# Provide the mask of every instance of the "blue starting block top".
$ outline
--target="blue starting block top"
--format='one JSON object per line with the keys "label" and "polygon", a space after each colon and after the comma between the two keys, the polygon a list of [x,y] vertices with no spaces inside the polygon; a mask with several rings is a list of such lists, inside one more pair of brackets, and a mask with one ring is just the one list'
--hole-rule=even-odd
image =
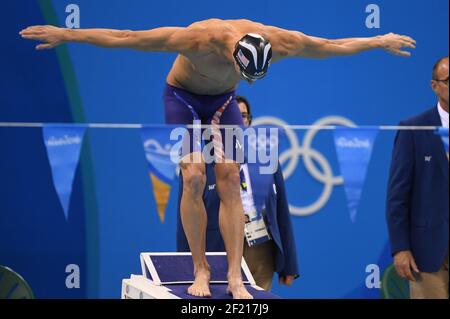
{"label": "blue starting block top", "polygon": [[[232,296],[227,293],[227,284],[210,284],[210,291],[213,299],[233,299]],[[187,290],[190,285],[172,285],[168,287],[170,290],[169,292],[175,295],[181,299],[206,299],[203,297],[196,297],[188,294]],[[254,286],[246,285],[248,292],[256,299],[279,299],[281,298],[258,287],[258,289]]]}
{"label": "blue starting block top", "polygon": [[[156,284],[166,285],[177,284],[192,284],[194,281],[194,271],[191,253],[141,253],[141,262],[142,272],[144,276],[151,280]],[[228,266],[226,253],[218,252],[220,253],[207,253],[206,257],[211,269],[211,284],[227,284],[227,272]],[[243,282],[246,284],[255,285],[254,280],[244,260],[241,265]]]}
{"label": "blue starting block top", "polygon": [[[194,281],[192,257],[190,253],[141,253],[140,257],[142,270],[142,276],[136,276],[132,275],[130,279],[123,280],[122,291],[122,298],[131,298],[178,299],[204,299],[201,297],[195,297],[188,294],[187,289]],[[211,273],[210,290],[212,295],[212,299],[233,299],[226,291],[227,287],[227,270],[228,266],[225,252],[218,253],[206,253],[206,257],[211,268]],[[241,265],[243,282],[250,294],[256,299],[279,299],[279,297],[264,290],[257,286],[251,273],[243,258]]]}

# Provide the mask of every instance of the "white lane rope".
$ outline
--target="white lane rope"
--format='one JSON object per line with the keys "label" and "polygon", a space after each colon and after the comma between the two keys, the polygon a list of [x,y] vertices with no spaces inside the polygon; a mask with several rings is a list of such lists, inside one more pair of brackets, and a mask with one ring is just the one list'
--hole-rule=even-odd
{"label": "white lane rope", "polygon": [[[95,129],[141,129],[147,127],[163,127],[166,125],[160,124],[155,124],[107,123],[56,123],[22,122],[0,122],[0,128],[42,128],[46,126],[77,127],[85,127]],[[361,125],[363,126],[345,127],[345,128],[371,129],[386,130],[436,130],[442,127],[434,126],[405,126],[383,125],[379,126],[369,125]],[[296,130],[333,130],[341,128],[345,126],[315,125],[284,125],[281,127]],[[179,127],[198,128],[198,125],[180,125]],[[220,128],[233,128],[236,126],[230,125],[220,125]],[[201,128],[211,129],[213,125],[201,125]],[[267,125],[267,127],[277,127],[273,125]],[[167,125],[170,126],[177,127],[176,125]]]}

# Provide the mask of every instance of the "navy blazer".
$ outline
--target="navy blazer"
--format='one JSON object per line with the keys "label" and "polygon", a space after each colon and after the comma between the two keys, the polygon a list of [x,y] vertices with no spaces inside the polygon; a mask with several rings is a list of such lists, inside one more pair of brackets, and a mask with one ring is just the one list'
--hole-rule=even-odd
{"label": "navy blazer", "polygon": [[[265,216],[268,229],[276,248],[275,263],[276,271],[279,275],[284,276],[291,275],[298,276],[297,253],[288,204],[283,176],[280,164],[277,171],[270,182],[269,193],[266,198],[265,203],[266,208],[265,212]],[[206,165],[207,182],[203,197],[208,217],[206,239],[206,251],[214,252],[225,251],[224,244],[220,233],[218,220],[220,200],[215,187],[216,180],[213,165]],[[178,205],[177,240],[177,250],[181,252],[189,252],[190,250],[182,226],[180,214],[180,206],[182,190],[182,178],[180,178],[180,185]],[[258,168],[254,165],[248,165],[250,180],[253,189],[263,183],[258,172]]]}
{"label": "navy blazer", "polygon": [[[408,130],[400,130],[397,134],[395,139],[388,186],[386,208],[386,214],[392,253],[407,250],[411,250],[420,271],[427,272],[437,272],[443,264],[448,251],[449,239],[449,164],[441,137],[437,135],[432,131]],[[436,106],[421,114],[399,123],[402,126],[443,126]]]}

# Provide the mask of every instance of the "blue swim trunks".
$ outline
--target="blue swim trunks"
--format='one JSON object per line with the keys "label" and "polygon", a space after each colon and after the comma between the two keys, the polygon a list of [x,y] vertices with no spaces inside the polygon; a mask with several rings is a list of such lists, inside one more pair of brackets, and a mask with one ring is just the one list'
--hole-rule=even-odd
{"label": "blue swim trunks", "polygon": [[[235,91],[218,95],[200,95],[166,84],[163,97],[165,112],[165,118],[166,124],[192,125],[194,120],[200,120],[202,124],[211,125],[216,112],[231,98],[231,100],[220,117],[220,125],[234,125],[243,127],[244,123],[242,117],[238,104],[236,100],[236,95]],[[194,148],[194,144],[192,130],[189,130],[189,144],[183,144],[183,156],[193,152]],[[225,139],[225,133],[222,129],[222,139],[225,154],[232,154],[226,149],[227,145]],[[234,148],[236,144],[236,138],[232,143]],[[233,157],[227,156],[227,158],[235,159],[235,154]]]}

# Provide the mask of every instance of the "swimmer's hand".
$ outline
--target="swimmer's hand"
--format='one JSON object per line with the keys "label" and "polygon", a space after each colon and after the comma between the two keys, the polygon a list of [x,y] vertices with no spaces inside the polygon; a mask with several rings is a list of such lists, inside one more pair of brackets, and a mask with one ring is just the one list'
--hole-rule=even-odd
{"label": "swimmer's hand", "polygon": [[407,57],[411,56],[411,52],[406,51],[402,50],[403,48],[416,49],[416,41],[410,37],[391,33],[384,35],[379,37],[383,49],[390,53],[395,55]]}
{"label": "swimmer's hand", "polygon": [[51,49],[61,44],[65,43],[64,36],[66,29],[56,27],[47,25],[45,26],[31,26],[19,32],[23,39],[35,40],[43,42],[43,43],[36,46],[36,50]]}

